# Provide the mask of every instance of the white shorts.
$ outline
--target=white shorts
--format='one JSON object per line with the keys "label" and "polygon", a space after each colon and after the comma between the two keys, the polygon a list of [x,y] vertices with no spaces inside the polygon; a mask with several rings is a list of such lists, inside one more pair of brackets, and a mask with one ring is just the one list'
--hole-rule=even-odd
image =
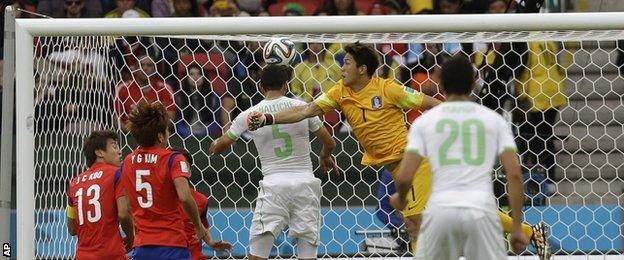
{"label": "white shorts", "polygon": [[270,176],[272,178],[266,178],[259,183],[260,187],[253,216],[252,224],[250,230],[250,240],[256,236],[270,231],[276,238],[287,224],[289,227],[289,236],[295,238],[304,240],[314,245],[319,245],[320,235],[321,218],[320,213],[321,181],[313,177],[300,178]]}
{"label": "white shorts", "polygon": [[464,256],[466,260],[492,260],[507,259],[503,232],[498,215],[496,213],[478,209],[453,207],[439,207],[441,208],[429,209],[423,213],[423,223],[420,234],[418,238],[415,259],[457,260],[460,256]]}

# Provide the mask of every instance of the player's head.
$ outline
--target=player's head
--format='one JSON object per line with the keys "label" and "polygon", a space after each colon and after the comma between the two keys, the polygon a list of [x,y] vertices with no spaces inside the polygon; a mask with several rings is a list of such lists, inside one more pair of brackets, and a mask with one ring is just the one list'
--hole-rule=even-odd
{"label": "player's head", "polygon": [[189,165],[191,165],[193,164],[193,160],[192,156],[186,149],[179,147],[174,147],[170,149],[181,154],[184,156]]}
{"label": "player's head", "polygon": [[119,166],[121,163],[121,151],[118,145],[118,136],[116,132],[108,130],[101,130],[99,131],[93,131],[85,140],[83,145],[82,152],[87,161],[87,165],[90,166],[96,162],[100,162]]}
{"label": "player's head", "polygon": [[379,65],[379,59],[376,50],[370,46],[356,42],[345,46],[345,50],[346,54],[344,58],[344,64],[342,68],[343,83],[348,86],[358,82],[361,78],[371,78],[375,73]]}
{"label": "player's head", "polygon": [[447,96],[452,95],[469,95],[472,91],[475,78],[473,67],[469,60],[465,56],[458,55],[450,58],[443,63],[441,68],[440,77],[442,89]]}
{"label": "player's head", "polygon": [[137,105],[131,112],[129,118],[128,128],[131,134],[139,145],[145,147],[157,146],[166,147],[168,144],[169,133],[168,128],[170,120],[169,115],[164,105],[159,102],[149,103],[145,101],[141,101]]}
{"label": "player's head", "polygon": [[265,91],[280,91],[285,90],[287,86],[287,82],[288,82],[290,78],[290,74],[291,70],[288,66],[280,65],[269,64],[263,68],[260,79],[260,83],[262,87]]}

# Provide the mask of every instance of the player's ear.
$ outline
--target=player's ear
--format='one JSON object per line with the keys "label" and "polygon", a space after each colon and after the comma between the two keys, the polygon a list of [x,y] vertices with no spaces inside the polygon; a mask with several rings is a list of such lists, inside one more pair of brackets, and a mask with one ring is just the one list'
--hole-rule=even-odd
{"label": "player's ear", "polygon": [[259,87],[259,91],[263,94],[267,93],[266,92],[262,84],[259,84],[258,89]]}
{"label": "player's ear", "polygon": [[100,158],[104,157],[105,151],[100,149],[96,149],[95,152],[96,158]]}
{"label": "player's ear", "polygon": [[367,75],[367,67],[366,65],[362,65],[358,67],[358,73],[361,75]]}

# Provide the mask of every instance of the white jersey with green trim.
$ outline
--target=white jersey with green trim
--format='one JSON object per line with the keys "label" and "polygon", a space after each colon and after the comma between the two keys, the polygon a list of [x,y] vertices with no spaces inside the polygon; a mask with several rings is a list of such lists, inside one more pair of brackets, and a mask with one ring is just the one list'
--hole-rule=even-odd
{"label": "white jersey with green trim", "polygon": [[510,125],[503,117],[492,110],[476,103],[465,101],[443,103],[426,112],[413,123],[409,131],[406,152],[416,153],[429,159],[432,173],[432,192],[426,208],[445,207],[468,207],[489,210],[496,210],[496,203],[493,191],[492,176],[493,167],[499,155],[506,150],[516,148]]}
{"label": "white jersey with green trim", "polygon": [[[310,132],[315,132],[324,125],[318,117],[313,117],[296,123],[288,124],[278,124],[265,126],[251,133],[260,158],[262,172],[265,177],[282,173],[289,174],[290,177],[294,174],[310,177],[314,177],[310,155],[311,149]],[[232,139],[235,140],[247,130],[246,118],[250,111],[260,111],[264,113],[270,113],[274,114],[292,107],[305,105],[305,102],[286,97],[280,97],[273,99],[266,99],[238,115],[233,121],[231,127],[226,134]]]}

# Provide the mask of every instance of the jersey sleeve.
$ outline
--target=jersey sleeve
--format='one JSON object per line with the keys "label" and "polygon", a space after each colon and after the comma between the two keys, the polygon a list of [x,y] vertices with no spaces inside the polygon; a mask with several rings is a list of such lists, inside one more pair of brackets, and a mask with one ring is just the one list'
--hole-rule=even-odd
{"label": "jersey sleeve", "polygon": [[317,105],[325,112],[327,112],[335,109],[339,109],[338,101],[339,101],[341,97],[340,94],[340,83],[338,83],[331,88],[326,92],[322,94],[317,98],[313,101],[316,105]]}
{"label": "jersey sleeve", "polygon": [[421,123],[425,120],[421,119],[415,121],[411,126],[409,130],[408,137],[408,141],[405,150],[406,153],[410,153],[417,154],[424,157],[425,155],[425,144],[424,139],[420,133],[422,132],[422,128],[423,124]]}
{"label": "jersey sleeve", "polygon": [[125,192],[123,182],[121,181],[122,173],[122,169],[121,167],[117,169],[114,174],[114,182],[113,182],[115,193],[115,197],[116,199],[122,197],[126,195]]}
{"label": "jersey sleeve", "polygon": [[323,125],[323,124],[319,117],[317,116],[313,116],[315,117],[308,118],[308,123],[309,131],[311,132],[315,132],[319,130]]}
{"label": "jersey sleeve", "polygon": [[398,84],[392,80],[389,79],[384,81],[385,87],[385,93],[390,102],[398,107],[402,109],[417,109],[421,107],[424,99],[424,94],[413,89],[408,87],[402,86]]}
{"label": "jersey sleeve", "polygon": [[172,180],[174,180],[179,177],[190,178],[190,172],[189,165],[182,155],[180,154],[173,154],[170,156],[175,156],[175,157],[172,161],[172,163],[170,169],[170,175]]}
{"label": "jersey sleeve", "polygon": [[511,129],[511,125],[501,117],[499,117],[498,124],[498,135],[497,142],[498,140],[497,154],[501,154],[507,150],[516,151],[517,149]]}
{"label": "jersey sleeve", "polygon": [[233,140],[237,140],[247,129],[246,116],[247,118],[248,111],[245,111],[241,113],[233,120],[229,129],[226,133],[227,137]]}

